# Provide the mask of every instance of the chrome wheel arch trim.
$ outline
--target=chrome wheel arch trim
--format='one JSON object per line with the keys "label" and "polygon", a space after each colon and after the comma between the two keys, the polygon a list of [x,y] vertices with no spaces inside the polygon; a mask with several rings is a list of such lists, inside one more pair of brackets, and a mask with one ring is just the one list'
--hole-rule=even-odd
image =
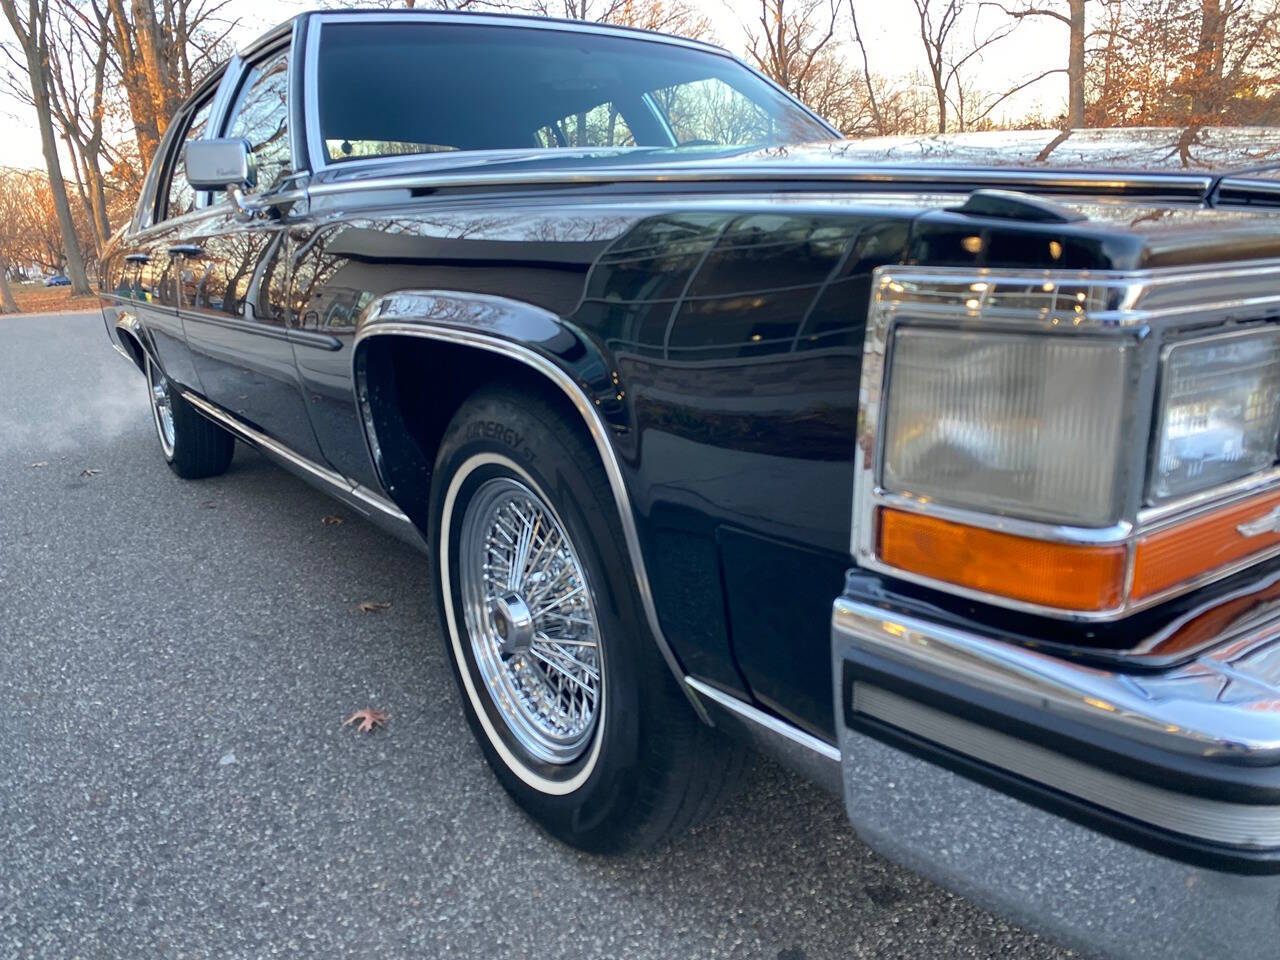
{"label": "chrome wheel arch trim", "polygon": [[[122,312],[114,322],[114,340],[113,347],[137,367],[140,372],[146,375],[146,364],[149,360],[163,375],[163,369],[157,362],[154,351],[150,348],[147,335],[136,314],[129,312]],[[126,336],[132,347],[128,346],[124,340]],[[131,348],[136,348],[137,354],[131,352]]]}
{"label": "chrome wheel arch trim", "polygon": [[[407,291],[387,295],[369,305],[352,344],[353,384],[357,399],[364,393],[359,366],[355,362],[360,344],[374,336],[409,336],[474,348],[515,360],[539,374],[562,392],[580,414],[603,465],[621,522],[624,538],[646,622],[666,663],[700,718],[708,724],[714,725],[696,691],[686,681],[686,674],[660,625],[630,497],[604,421],[584,391],[566,371],[544,355],[523,344],[505,338],[473,329],[409,319],[414,304],[442,298],[473,301],[490,308],[536,314],[560,327],[562,319],[541,308],[510,299],[486,295],[445,291]],[[378,441],[361,407],[366,438],[370,451],[378,449]],[[398,319],[383,319],[394,310]]]}

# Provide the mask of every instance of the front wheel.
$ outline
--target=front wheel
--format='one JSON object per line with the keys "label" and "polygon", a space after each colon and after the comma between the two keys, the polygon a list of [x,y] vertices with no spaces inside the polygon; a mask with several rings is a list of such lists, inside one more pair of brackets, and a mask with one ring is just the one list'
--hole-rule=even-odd
{"label": "front wheel", "polygon": [[442,440],[432,484],[432,520],[444,638],[470,724],[495,775],[522,808],[553,835],[574,846],[596,852],[620,852],[651,847],[706,815],[741,769],[742,749],[698,720],[647,629],[612,494],[596,452],[550,401],[497,388],[473,395],[457,413]]}
{"label": "front wheel", "polygon": [[227,470],[234,454],[235,439],[232,435],[200,414],[181,394],[177,388],[148,356],[145,360],[145,369],[150,405],[162,453],[166,461],[175,474],[185,479],[197,479],[219,475]]}

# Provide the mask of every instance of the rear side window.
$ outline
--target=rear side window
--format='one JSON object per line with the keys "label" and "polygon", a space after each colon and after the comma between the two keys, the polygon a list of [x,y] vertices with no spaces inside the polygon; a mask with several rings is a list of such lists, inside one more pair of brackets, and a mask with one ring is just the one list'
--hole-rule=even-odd
{"label": "rear side window", "polygon": [[288,54],[283,52],[252,66],[239,91],[224,136],[231,138],[244,138],[249,142],[257,173],[257,191],[266,191],[275,187],[290,170],[291,155],[287,124],[288,110]]}
{"label": "rear side window", "polygon": [[181,141],[178,145],[168,169],[168,182],[164,218],[168,219],[192,212],[196,208],[197,194],[187,181],[182,161],[184,148],[188,142],[209,136],[207,129],[213,102],[213,92],[191,113],[190,121]]}
{"label": "rear side window", "polygon": [[833,139],[833,134],[800,106],[738,62],[716,52],[664,42],[570,30],[397,20],[372,22],[325,22],[321,28],[316,68],[319,127],[317,149],[328,163],[371,157],[460,150],[605,147],[652,147],[765,145]]}
{"label": "rear side window", "polygon": [[579,112],[563,118],[537,132],[537,146],[545,148],[635,146],[636,141],[618,107],[612,103],[602,103],[588,110]]}
{"label": "rear side window", "polygon": [[761,107],[720,79],[712,77],[663,88],[653,92],[652,101],[667,121],[679,145],[703,145],[719,143],[753,143],[768,139],[770,132],[770,117]]}

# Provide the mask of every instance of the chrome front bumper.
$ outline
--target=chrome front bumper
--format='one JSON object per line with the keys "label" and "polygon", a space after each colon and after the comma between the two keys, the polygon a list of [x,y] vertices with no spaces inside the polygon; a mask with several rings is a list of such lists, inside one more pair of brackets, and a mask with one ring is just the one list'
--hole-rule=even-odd
{"label": "chrome front bumper", "polygon": [[1157,658],[1159,669],[1112,669],[1075,662],[915,614],[876,595],[854,574],[833,612],[833,664],[844,795],[852,825],[875,849],[973,899],[1082,949],[1133,958],[1280,957],[1280,623],[1269,606],[1252,605],[1244,616],[1214,620],[1216,641]]}

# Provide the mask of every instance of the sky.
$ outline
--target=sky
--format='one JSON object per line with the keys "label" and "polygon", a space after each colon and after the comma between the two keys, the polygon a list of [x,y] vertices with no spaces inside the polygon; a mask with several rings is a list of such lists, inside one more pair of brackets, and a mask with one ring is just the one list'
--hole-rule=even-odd
{"label": "sky", "polygon": [[[1025,20],[1014,35],[991,48],[983,62],[974,69],[973,78],[982,88],[1004,90],[1065,58],[1066,27],[1046,18]],[[866,39],[873,72],[893,77],[925,69],[918,32],[918,22],[912,0],[857,0],[859,23]],[[20,102],[0,92],[0,167],[43,167],[43,160],[33,111]],[[273,25],[318,4],[304,0],[231,0],[226,9],[226,18],[235,24],[231,35],[238,45],[246,43]],[[760,7],[754,0],[691,0],[712,22],[720,44],[740,55],[746,43],[742,24]],[[1063,109],[1066,96],[1066,77],[1054,74],[1005,103],[1009,115],[1025,114],[1041,106],[1049,116]],[[0,33],[0,42],[13,38],[6,23]]]}

